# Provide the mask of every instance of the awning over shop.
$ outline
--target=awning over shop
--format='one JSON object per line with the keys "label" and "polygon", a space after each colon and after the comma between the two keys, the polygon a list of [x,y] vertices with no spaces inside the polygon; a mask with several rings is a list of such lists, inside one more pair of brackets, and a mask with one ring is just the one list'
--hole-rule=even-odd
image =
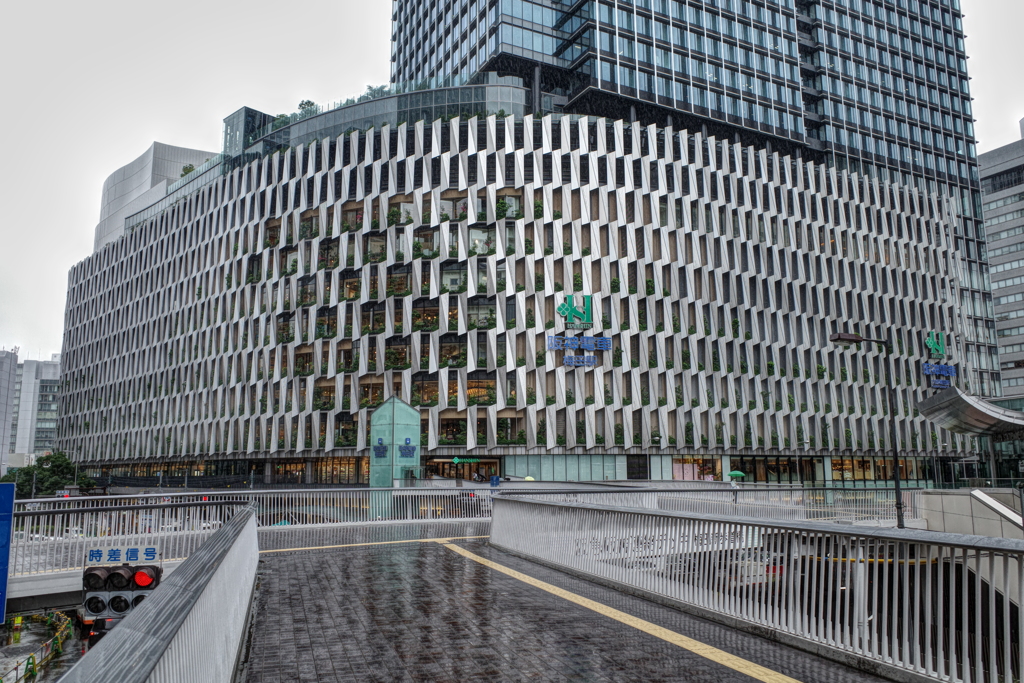
{"label": "awning over shop", "polygon": [[1005,409],[978,397],[967,394],[954,387],[940,392],[920,402],[917,406],[921,414],[940,427],[955,433],[976,436],[994,436],[997,441],[1024,431],[1024,412]]}

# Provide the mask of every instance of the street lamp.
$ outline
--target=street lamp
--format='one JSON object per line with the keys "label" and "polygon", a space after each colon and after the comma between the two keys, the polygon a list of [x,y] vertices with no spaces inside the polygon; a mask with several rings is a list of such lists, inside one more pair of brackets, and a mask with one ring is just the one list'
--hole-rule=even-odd
{"label": "street lamp", "polygon": [[858,346],[862,343],[875,343],[883,346],[886,351],[885,366],[886,380],[889,396],[890,422],[890,435],[893,451],[895,507],[897,522],[897,527],[901,529],[905,528],[902,497],[901,492],[901,481],[897,442],[896,419],[896,392],[892,381],[890,363],[893,347],[891,340],[879,340],[865,338],[858,334],[846,333],[834,333],[829,338],[830,342],[846,347]]}
{"label": "street lamp", "polygon": [[[34,499],[36,490],[36,484],[37,470],[33,468],[33,478],[31,498]],[[49,468],[51,465],[49,461],[40,463],[43,468]]]}

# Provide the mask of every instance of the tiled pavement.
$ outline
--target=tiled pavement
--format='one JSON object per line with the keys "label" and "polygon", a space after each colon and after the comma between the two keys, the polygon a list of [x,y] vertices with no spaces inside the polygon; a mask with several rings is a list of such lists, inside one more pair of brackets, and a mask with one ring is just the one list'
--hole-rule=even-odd
{"label": "tiled pavement", "polygon": [[[246,680],[250,683],[357,681],[539,681],[617,682],[622,681],[752,682],[746,675],[543,591],[463,557],[435,542],[362,546],[264,555]],[[489,548],[483,539],[456,543],[485,558],[756,663],[804,683],[859,683],[882,680],[764,639],[725,627],[543,567]],[[360,543],[487,534],[486,523],[379,525],[340,530],[324,544]],[[290,547],[307,547],[314,544],[301,541]],[[288,547],[284,535],[278,547]]]}

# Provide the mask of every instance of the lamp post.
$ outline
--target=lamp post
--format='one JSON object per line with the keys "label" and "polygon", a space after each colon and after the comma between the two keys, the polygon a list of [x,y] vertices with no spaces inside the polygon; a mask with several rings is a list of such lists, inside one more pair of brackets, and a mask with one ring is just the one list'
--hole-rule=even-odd
{"label": "lamp post", "polygon": [[857,346],[862,343],[875,343],[883,346],[886,350],[885,365],[886,381],[889,397],[890,423],[890,436],[893,452],[892,456],[894,469],[893,476],[894,480],[895,508],[897,520],[897,527],[901,529],[905,528],[902,496],[901,491],[901,479],[898,452],[896,422],[896,395],[891,376],[891,357],[893,350],[893,343],[889,340],[879,340],[865,338],[858,334],[846,333],[836,333],[829,336],[830,342],[846,347]]}
{"label": "lamp post", "polygon": [[[31,498],[34,499],[36,490],[36,484],[37,470],[33,468],[33,480],[32,487]],[[51,465],[49,461],[41,463],[42,468],[49,468]]]}

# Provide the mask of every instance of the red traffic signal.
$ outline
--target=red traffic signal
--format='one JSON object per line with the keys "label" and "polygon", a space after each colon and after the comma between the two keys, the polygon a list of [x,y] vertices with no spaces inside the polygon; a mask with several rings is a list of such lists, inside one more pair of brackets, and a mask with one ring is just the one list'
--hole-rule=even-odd
{"label": "red traffic signal", "polygon": [[153,590],[158,586],[162,575],[162,568],[157,566],[137,566],[133,568],[133,576],[132,581],[134,590]]}
{"label": "red traffic signal", "polygon": [[163,570],[160,566],[146,565],[133,566],[125,564],[119,566],[87,567],[83,573],[84,599],[84,620],[88,620],[124,618],[134,608],[139,606],[159,584],[162,577]]}

